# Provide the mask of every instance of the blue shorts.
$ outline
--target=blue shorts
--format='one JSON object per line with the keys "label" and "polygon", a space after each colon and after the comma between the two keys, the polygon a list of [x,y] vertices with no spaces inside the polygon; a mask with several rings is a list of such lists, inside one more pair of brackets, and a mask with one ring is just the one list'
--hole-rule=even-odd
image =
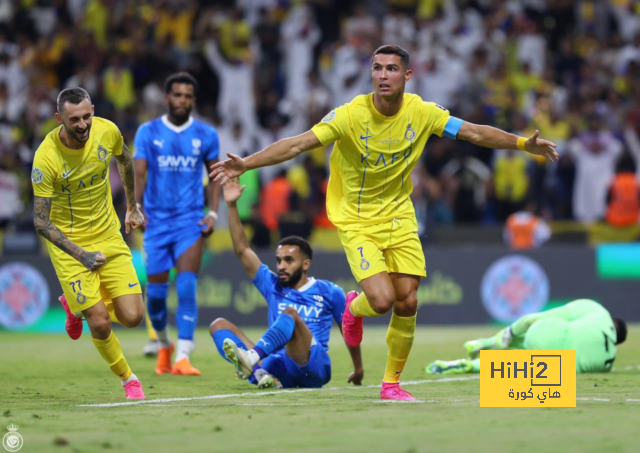
{"label": "blue shorts", "polygon": [[292,359],[287,356],[284,349],[277,353],[272,354],[262,361],[262,368],[280,380],[284,388],[320,388],[331,380],[331,363],[329,355],[323,347],[316,343],[311,346],[309,361],[305,366],[301,367]]}
{"label": "blue shorts", "polygon": [[147,275],[153,275],[165,272],[175,267],[178,258],[192,246],[202,235],[202,226],[198,226],[198,222],[191,222],[187,224],[178,225],[170,229],[164,226],[157,228],[147,228],[144,234],[144,241],[145,263]]}

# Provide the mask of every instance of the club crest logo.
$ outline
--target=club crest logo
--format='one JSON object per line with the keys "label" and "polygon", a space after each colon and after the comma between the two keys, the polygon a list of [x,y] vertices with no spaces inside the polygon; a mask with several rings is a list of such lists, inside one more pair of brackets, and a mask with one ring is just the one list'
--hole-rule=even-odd
{"label": "club crest logo", "polygon": [[100,145],[98,145],[98,157],[101,161],[105,161],[107,157],[108,152],[107,149],[106,149]]}
{"label": "club crest logo", "polygon": [[200,153],[200,148],[202,144],[201,140],[196,138],[194,139],[192,139],[192,143],[193,149],[192,151],[194,155],[199,155]]}
{"label": "club crest logo", "polygon": [[336,114],[335,110],[333,110],[327,114],[327,115],[320,121],[324,123],[328,123],[330,122],[335,118]]}
{"label": "club crest logo", "polygon": [[364,271],[368,270],[370,267],[370,263],[366,259],[362,259],[361,263],[360,264],[361,269]]}
{"label": "club crest logo", "polygon": [[4,435],[2,442],[3,446],[7,451],[12,452],[17,452],[22,448],[23,444],[23,439],[21,435],[17,431],[19,427],[16,425],[12,424],[7,427],[9,432]]}
{"label": "club crest logo", "polygon": [[31,174],[31,179],[33,183],[38,184],[43,180],[43,173],[39,168],[35,167],[33,167]]}
{"label": "club crest logo", "polygon": [[412,129],[411,124],[409,124],[405,133],[405,140],[412,142],[415,138],[416,137],[416,133],[414,129]]}
{"label": "club crest logo", "polygon": [[85,303],[86,301],[86,296],[79,292],[78,291],[76,298],[78,303],[81,304]]}

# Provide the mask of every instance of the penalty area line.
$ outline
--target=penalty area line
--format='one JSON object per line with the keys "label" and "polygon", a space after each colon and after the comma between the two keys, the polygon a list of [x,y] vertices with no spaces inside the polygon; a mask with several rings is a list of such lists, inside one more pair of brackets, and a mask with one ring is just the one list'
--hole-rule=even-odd
{"label": "penalty area line", "polygon": [[[169,398],[112,403],[100,403],[76,405],[76,407],[106,408],[115,407],[143,405],[145,404],[150,405],[168,403],[219,399],[248,397],[256,397],[270,395],[279,395],[296,393],[315,392],[337,391],[344,390],[354,390],[380,388],[382,385],[369,385],[365,386],[315,388],[299,389],[284,389],[275,391],[261,392],[248,392],[232,394],[225,394],[196,397]],[[403,386],[419,385],[423,384],[434,383],[464,381],[479,380],[479,376],[473,376],[469,377],[460,377],[436,379],[419,380],[403,382]]]}

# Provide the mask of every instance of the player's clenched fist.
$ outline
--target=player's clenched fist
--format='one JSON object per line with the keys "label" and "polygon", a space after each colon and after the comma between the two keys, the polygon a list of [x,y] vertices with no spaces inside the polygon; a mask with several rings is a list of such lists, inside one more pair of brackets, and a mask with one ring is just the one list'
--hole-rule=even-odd
{"label": "player's clenched fist", "polygon": [[90,271],[96,271],[102,267],[106,262],[106,257],[103,253],[98,251],[94,252],[85,252],[81,256],[79,261]]}
{"label": "player's clenched fist", "polygon": [[357,386],[361,385],[364,375],[364,371],[365,370],[361,369],[360,370],[356,370],[351,373],[350,374],[348,378],[348,383],[352,383]]}
{"label": "player's clenched fist", "polygon": [[125,219],[125,232],[129,233],[132,228],[134,230],[144,226],[144,216],[140,210],[136,207],[131,208],[127,208],[127,211]]}

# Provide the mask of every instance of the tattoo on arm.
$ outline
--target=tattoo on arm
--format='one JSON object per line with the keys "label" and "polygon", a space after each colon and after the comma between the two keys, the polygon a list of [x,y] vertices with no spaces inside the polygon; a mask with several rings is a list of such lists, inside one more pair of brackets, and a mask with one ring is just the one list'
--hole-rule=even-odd
{"label": "tattoo on arm", "polygon": [[96,258],[92,253],[87,253],[80,247],[68,239],[61,230],[58,229],[50,220],[50,214],[52,198],[36,196],[34,202],[34,223],[37,233],[80,262],[85,266],[92,265]]}
{"label": "tattoo on arm", "polygon": [[126,195],[127,203],[129,207],[135,208],[136,204],[135,185],[135,174],[134,161],[129,150],[125,144],[123,144],[123,149],[122,154],[116,157],[118,170],[124,186]]}

